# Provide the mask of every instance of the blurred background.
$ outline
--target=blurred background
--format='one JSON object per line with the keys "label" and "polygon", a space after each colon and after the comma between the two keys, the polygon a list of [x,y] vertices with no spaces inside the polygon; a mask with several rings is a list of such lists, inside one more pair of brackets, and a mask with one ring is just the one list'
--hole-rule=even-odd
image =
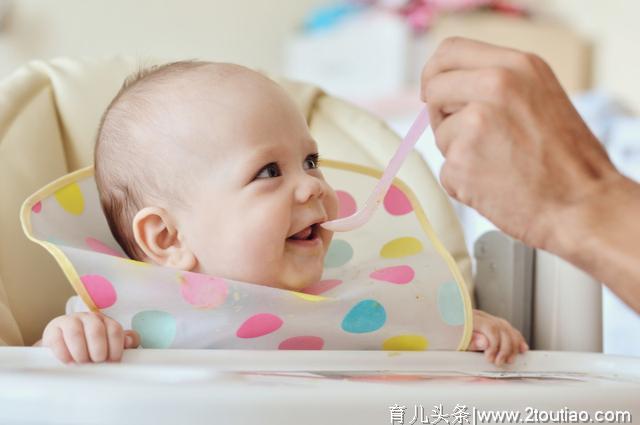
{"label": "blurred background", "polygon": [[[79,57],[132,56],[143,62],[153,59],[201,59],[235,62],[271,73],[312,82],[367,109],[385,120],[399,133],[403,133],[420,108],[418,78],[422,66],[441,40],[447,36],[460,35],[535,52],[548,61],[580,112],[607,149],[616,165],[631,178],[640,179],[640,29],[636,18],[640,15],[640,2],[617,0],[517,0],[507,1],[473,0],[381,0],[377,1],[317,0],[136,0],[0,0],[0,78],[5,77],[22,64],[34,59],[48,59],[60,56]],[[640,355],[640,318],[604,289],[603,303],[605,352]],[[471,210],[454,203],[470,248],[477,237],[492,226]],[[436,175],[443,161],[428,134],[417,145]]]}

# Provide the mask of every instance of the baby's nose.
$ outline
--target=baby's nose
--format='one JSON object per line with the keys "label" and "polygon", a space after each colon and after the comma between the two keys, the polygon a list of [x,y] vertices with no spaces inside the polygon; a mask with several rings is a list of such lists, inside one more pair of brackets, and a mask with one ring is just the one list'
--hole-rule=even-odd
{"label": "baby's nose", "polygon": [[320,198],[324,195],[324,185],[322,181],[316,177],[308,175],[302,178],[298,184],[295,189],[295,197],[296,201],[300,203],[304,203],[311,199],[315,197]]}

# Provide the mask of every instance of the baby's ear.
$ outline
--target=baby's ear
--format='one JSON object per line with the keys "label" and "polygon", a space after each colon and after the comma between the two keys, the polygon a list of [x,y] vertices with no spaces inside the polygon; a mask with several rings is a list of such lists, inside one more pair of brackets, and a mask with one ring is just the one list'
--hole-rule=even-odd
{"label": "baby's ear", "polygon": [[145,207],[136,214],[133,220],[133,232],[136,243],[148,258],[155,264],[176,268],[183,270],[193,270],[197,264],[197,260],[194,254],[186,245],[182,240],[181,235],[171,217],[166,210],[156,207]]}

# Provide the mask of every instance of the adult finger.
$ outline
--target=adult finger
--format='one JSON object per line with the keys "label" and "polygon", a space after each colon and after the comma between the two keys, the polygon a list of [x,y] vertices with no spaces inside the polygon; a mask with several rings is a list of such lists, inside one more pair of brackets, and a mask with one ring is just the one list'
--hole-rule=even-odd
{"label": "adult finger", "polygon": [[471,70],[454,70],[438,74],[426,83],[424,89],[426,101],[430,109],[431,126],[435,129],[446,116],[462,109],[469,103],[485,103],[506,104],[513,99],[513,93],[519,87],[518,74],[506,68],[491,67]]}
{"label": "adult finger", "polygon": [[458,69],[473,69],[490,67],[494,67],[499,65],[511,68],[517,67],[522,63],[523,59],[528,54],[512,49],[498,46],[474,40],[458,37],[452,37],[444,40],[424,66],[421,76],[422,86],[421,98],[426,102],[425,84],[436,75],[445,72]]}
{"label": "adult finger", "polygon": [[472,130],[469,126],[474,124],[472,121],[473,117],[467,116],[475,113],[473,110],[480,107],[477,103],[472,103],[467,105],[462,109],[444,116],[441,122],[432,124],[436,145],[445,158],[453,141],[459,139],[462,134],[465,134]]}

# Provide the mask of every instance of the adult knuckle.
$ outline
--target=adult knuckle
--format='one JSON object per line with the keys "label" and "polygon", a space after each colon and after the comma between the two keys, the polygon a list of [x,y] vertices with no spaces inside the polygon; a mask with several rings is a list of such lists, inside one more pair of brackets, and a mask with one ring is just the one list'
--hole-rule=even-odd
{"label": "adult knuckle", "polygon": [[464,38],[457,36],[451,36],[453,37],[448,37],[441,41],[434,53],[433,57],[437,60],[450,54],[461,42]]}
{"label": "adult knuckle", "polygon": [[443,137],[436,133],[435,136],[435,142],[436,146],[445,157],[447,156],[447,149],[449,145],[448,141]]}
{"label": "adult knuckle", "polygon": [[494,97],[496,96],[501,100],[508,100],[509,95],[511,94],[515,85],[515,78],[514,74],[511,70],[504,68],[497,68],[488,70],[484,80],[488,90]]}
{"label": "adult knuckle", "polygon": [[460,44],[464,39],[463,37],[459,36],[451,36],[446,38],[442,41],[440,45],[443,50],[446,50],[451,49]]}
{"label": "adult knuckle", "polygon": [[537,69],[547,64],[540,56],[534,53],[530,52],[524,52],[520,55],[519,59],[522,66],[530,70]]}
{"label": "adult knuckle", "polygon": [[451,179],[450,167],[446,163],[441,167],[439,178],[442,186],[445,190],[450,196],[455,196],[455,191]]}
{"label": "adult knuckle", "polygon": [[468,107],[465,118],[466,124],[472,131],[485,130],[489,122],[488,112],[484,106],[477,104],[473,104]]}

